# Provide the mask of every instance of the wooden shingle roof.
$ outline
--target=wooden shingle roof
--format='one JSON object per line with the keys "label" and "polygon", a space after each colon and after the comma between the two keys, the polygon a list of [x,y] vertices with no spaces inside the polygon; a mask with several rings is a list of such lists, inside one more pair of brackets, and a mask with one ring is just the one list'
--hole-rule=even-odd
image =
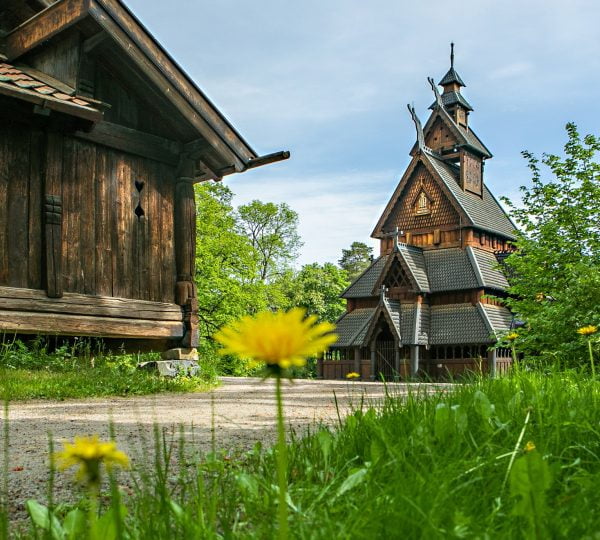
{"label": "wooden shingle roof", "polygon": [[42,74],[36,76],[33,70],[23,67],[17,67],[0,59],[0,94],[30,102],[45,108],[69,114],[93,121],[98,121],[102,119],[102,112],[98,107],[97,103],[92,100],[76,95],[58,81],[51,81],[49,77]]}

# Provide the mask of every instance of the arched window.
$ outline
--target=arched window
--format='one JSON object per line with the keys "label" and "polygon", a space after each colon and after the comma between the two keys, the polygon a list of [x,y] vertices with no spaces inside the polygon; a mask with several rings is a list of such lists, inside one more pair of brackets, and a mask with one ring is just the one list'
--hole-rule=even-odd
{"label": "arched window", "polygon": [[417,215],[430,214],[430,202],[425,192],[421,191],[417,199],[416,212]]}

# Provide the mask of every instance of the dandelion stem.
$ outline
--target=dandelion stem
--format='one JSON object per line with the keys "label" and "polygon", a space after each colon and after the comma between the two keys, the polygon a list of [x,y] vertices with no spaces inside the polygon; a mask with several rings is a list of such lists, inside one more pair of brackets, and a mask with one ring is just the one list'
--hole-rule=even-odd
{"label": "dandelion stem", "polygon": [[595,372],[595,367],[593,353],[592,344],[592,340],[588,338],[588,345],[590,360],[592,376],[593,381],[596,377]]}
{"label": "dandelion stem", "polygon": [[277,457],[278,484],[279,488],[278,515],[279,528],[278,531],[278,536],[280,540],[286,540],[288,536],[287,505],[287,480],[286,476],[287,470],[287,450],[285,434],[281,385],[281,376],[275,377],[276,387],[277,417],[278,438]]}

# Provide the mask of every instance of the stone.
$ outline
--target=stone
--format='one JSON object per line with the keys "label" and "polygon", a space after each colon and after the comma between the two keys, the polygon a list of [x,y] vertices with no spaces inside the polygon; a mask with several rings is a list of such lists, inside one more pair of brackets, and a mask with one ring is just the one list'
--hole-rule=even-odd
{"label": "stone", "polygon": [[161,361],[151,361],[138,364],[138,369],[150,370],[157,370],[160,375],[168,377],[174,377],[178,375],[195,376],[199,373],[200,368],[197,362],[192,360],[163,360]]}
{"label": "stone", "polygon": [[174,348],[163,352],[160,357],[164,360],[179,360],[198,361],[199,358],[197,348]]}

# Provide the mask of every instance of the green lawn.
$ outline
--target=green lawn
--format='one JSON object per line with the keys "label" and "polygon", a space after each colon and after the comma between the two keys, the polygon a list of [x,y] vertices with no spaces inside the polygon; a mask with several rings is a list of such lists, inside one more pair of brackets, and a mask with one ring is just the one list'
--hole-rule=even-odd
{"label": "green lawn", "polygon": [[[293,538],[423,538],[598,538],[600,527],[600,385],[577,373],[525,373],[497,380],[479,379],[456,386],[453,391],[430,396],[414,394],[403,400],[391,396],[380,409],[357,410],[336,429],[315,428],[310,436],[293,439],[289,449],[289,492],[290,530]],[[125,499],[127,515],[122,522],[123,538],[276,538],[277,484],[273,449],[260,449],[235,457],[212,455],[193,460],[175,458],[185,451],[165,444],[151,475],[134,471],[134,492]]]}
{"label": "green lawn", "polygon": [[19,341],[3,341],[0,345],[0,401],[8,401],[34,399],[55,399],[137,395],[164,392],[188,392],[206,390],[215,384],[214,374],[205,370],[201,377],[190,378],[186,377],[166,378],[158,376],[155,372],[145,372],[135,368],[140,361],[160,359],[156,352],[142,355],[112,353],[92,349],[89,341],[78,341],[50,349],[46,341],[41,338],[26,345]]}

